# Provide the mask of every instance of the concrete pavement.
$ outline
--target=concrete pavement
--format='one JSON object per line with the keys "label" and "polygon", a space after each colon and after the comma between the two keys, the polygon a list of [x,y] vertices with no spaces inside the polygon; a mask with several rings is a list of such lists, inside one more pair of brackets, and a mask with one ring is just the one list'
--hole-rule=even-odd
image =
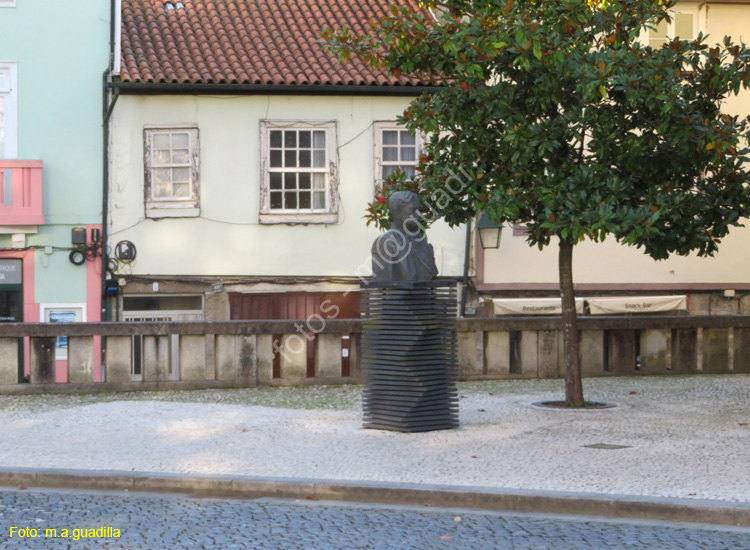
{"label": "concrete pavement", "polygon": [[577,514],[750,525],[750,432],[747,427],[750,376],[587,379],[587,398],[617,403],[617,408],[603,411],[552,411],[533,408],[530,403],[560,396],[560,381],[521,381],[476,383],[461,385],[461,429],[451,431],[409,435],[361,429],[356,388],[254,390],[45,397],[0,397],[0,485],[189,492],[251,497],[274,496]]}

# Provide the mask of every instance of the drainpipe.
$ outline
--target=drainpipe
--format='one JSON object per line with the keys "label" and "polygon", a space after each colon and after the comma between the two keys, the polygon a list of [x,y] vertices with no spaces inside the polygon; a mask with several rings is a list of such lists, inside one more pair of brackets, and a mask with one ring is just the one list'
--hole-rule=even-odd
{"label": "drainpipe", "polygon": [[[103,122],[102,147],[103,169],[102,192],[102,228],[101,239],[102,251],[101,258],[102,262],[101,277],[102,311],[102,321],[111,321],[108,302],[104,294],[105,284],[108,276],[109,256],[109,235],[108,230],[109,218],[108,214],[109,204],[109,143],[110,133],[109,129],[111,116],[119,95],[119,90],[114,91],[111,101],[108,92],[108,85],[110,76],[116,68],[115,61],[119,62],[119,35],[121,0],[111,0],[110,9],[110,47],[108,65],[102,76],[102,106]],[[105,382],[106,339],[103,336],[101,354],[101,380]]]}
{"label": "drainpipe", "polygon": [[109,219],[109,180],[110,176],[109,169],[109,152],[110,124],[111,116],[119,96],[119,90],[115,89],[110,102],[107,85],[109,76],[109,69],[103,74],[103,176],[102,199],[102,278],[101,280],[103,307],[102,321],[111,321],[111,314],[109,306],[104,295],[105,282],[108,277],[109,255],[109,233],[108,229]]}
{"label": "drainpipe", "polygon": [[121,5],[121,0],[110,0],[110,47],[108,65],[103,74],[102,100],[103,128],[102,146],[103,154],[102,210],[102,268],[101,281],[102,303],[103,307],[102,316],[102,321],[110,321],[111,314],[108,303],[104,295],[105,282],[108,276],[109,256],[109,181],[110,177],[109,168],[109,152],[110,124],[111,116],[119,95],[119,90],[115,89],[110,101],[108,86],[111,74],[119,73],[120,44],[119,40]]}
{"label": "drainpipe", "polygon": [[468,219],[466,226],[465,260],[464,264],[463,283],[461,295],[460,314],[461,318],[465,317],[467,297],[469,285],[469,272],[470,262],[471,244],[472,226],[471,219]]}

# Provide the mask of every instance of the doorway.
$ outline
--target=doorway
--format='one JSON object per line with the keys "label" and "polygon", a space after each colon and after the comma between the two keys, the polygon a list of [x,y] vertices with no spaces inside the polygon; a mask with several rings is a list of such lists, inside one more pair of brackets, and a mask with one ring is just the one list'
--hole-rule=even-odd
{"label": "doorway", "polygon": [[[23,314],[23,305],[22,260],[18,259],[0,259],[0,323],[20,323],[24,321]],[[18,383],[24,379],[23,338],[18,338]]]}

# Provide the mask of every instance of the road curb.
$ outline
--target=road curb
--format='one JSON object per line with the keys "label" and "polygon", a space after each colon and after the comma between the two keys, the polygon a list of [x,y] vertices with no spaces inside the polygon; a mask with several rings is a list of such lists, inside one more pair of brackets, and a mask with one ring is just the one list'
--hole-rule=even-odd
{"label": "road curb", "polygon": [[405,483],[394,483],[238,476],[213,476],[142,472],[17,468],[0,471],[0,486],[155,492],[186,493],[199,495],[250,498],[270,497],[425,506],[471,508],[502,511],[595,516],[632,519],[655,520],[750,527],[750,503],[637,496],[526,490]]}

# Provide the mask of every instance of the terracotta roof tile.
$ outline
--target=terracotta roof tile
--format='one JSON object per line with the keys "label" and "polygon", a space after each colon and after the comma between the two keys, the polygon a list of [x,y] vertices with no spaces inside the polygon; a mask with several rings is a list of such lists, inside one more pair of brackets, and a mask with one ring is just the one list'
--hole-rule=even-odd
{"label": "terracotta roof tile", "polygon": [[318,41],[319,32],[327,26],[337,30],[345,24],[357,33],[366,33],[369,20],[387,15],[391,4],[417,8],[418,0],[329,0],[322,2],[311,0],[182,0],[184,8],[165,10],[165,4],[177,5],[177,0],[122,0],[122,44],[121,81],[126,82],[169,82],[191,84],[229,83],[267,85],[279,84],[409,86],[431,84],[418,78],[396,77],[373,69],[355,57],[347,65],[339,65],[335,56],[324,52]]}

